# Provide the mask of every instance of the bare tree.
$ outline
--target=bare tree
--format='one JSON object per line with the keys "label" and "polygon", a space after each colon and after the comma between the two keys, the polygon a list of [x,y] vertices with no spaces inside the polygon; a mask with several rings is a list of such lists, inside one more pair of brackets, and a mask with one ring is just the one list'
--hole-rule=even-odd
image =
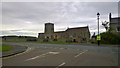
{"label": "bare tree", "polygon": [[110,30],[109,29],[109,22],[105,21],[101,23],[103,24],[102,25],[105,27],[106,31]]}

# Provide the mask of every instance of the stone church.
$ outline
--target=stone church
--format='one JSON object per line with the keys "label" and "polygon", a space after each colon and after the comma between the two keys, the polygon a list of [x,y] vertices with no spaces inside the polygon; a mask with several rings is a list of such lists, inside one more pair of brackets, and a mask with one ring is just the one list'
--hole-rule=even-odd
{"label": "stone church", "polygon": [[51,41],[55,41],[53,40],[57,41],[61,41],[70,42],[68,41],[73,42],[86,43],[88,42],[90,38],[90,34],[88,26],[84,27],[81,27],[69,28],[64,31],[62,31],[54,32],[54,24],[52,23],[45,23],[45,29],[44,33],[39,33],[38,36],[39,40],[42,41],[45,39],[49,39]]}

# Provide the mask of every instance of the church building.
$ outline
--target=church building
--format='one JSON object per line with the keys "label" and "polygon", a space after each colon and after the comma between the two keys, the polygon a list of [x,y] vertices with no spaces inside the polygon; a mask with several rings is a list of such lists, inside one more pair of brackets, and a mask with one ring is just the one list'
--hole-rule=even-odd
{"label": "church building", "polygon": [[46,39],[48,39],[50,41],[59,41],[72,42],[87,43],[89,41],[90,37],[90,32],[88,26],[82,27],[69,28],[64,31],[60,31],[54,32],[54,24],[52,23],[45,23],[45,27],[44,31],[45,29],[44,33],[40,33],[38,34],[38,38],[41,42],[42,41]]}

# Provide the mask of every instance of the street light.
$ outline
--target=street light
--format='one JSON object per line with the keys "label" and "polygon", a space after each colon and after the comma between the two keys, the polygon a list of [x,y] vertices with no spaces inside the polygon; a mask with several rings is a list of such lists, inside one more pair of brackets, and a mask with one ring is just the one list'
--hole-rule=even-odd
{"label": "street light", "polygon": [[98,13],[97,12],[97,16],[98,24],[98,37],[97,35],[98,46],[100,45],[100,39],[99,28],[99,18],[100,14]]}

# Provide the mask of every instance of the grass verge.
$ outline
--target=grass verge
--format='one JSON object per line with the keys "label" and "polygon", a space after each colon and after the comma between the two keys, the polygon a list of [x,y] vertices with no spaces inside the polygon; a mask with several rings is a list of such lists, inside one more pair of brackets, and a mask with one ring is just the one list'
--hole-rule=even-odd
{"label": "grass verge", "polygon": [[9,51],[13,48],[12,46],[3,44],[4,45],[0,45],[0,52],[4,52]]}

